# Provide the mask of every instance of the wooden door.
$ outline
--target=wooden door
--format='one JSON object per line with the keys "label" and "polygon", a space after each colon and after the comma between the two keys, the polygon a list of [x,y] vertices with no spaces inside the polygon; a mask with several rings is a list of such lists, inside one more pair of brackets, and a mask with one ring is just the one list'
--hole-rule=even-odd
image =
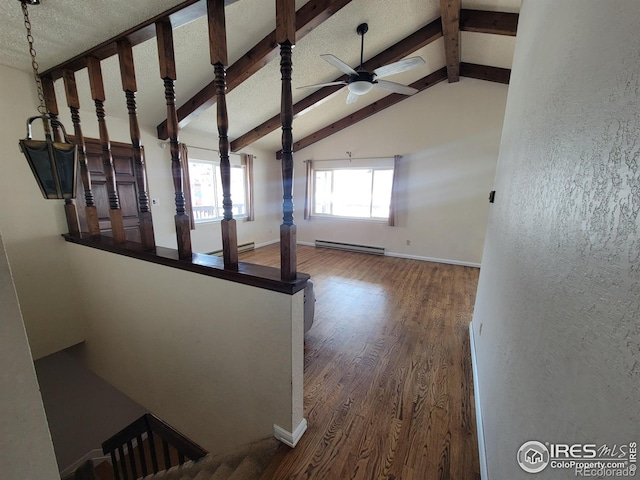
{"label": "wooden door", "polygon": [[[118,142],[111,142],[111,149],[116,177],[116,181],[127,241],[141,242],[139,215],[138,195],[132,145]],[[87,158],[95,204],[97,209],[101,234],[105,236],[112,236],[109,214],[109,203],[103,166],[101,145],[99,139],[85,138]],[[85,205],[84,198],[82,194],[82,185],[79,177],[77,202],[81,231],[87,232],[88,230],[84,209]]]}

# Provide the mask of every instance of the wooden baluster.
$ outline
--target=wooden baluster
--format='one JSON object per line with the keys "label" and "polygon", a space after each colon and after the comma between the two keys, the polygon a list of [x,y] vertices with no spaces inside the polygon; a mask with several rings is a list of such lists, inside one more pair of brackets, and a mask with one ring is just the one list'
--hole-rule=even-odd
{"label": "wooden baluster", "polygon": [[120,475],[118,469],[118,464],[116,456],[115,451],[110,451],[110,455],[112,462],[112,467],[114,474],[115,480],[120,480]]}
{"label": "wooden baluster", "polygon": [[119,446],[118,449],[119,457],[120,461],[119,462],[122,474],[122,476],[123,480],[128,480],[129,477],[128,474],[124,452],[123,446]]}
{"label": "wooden baluster", "polygon": [[225,269],[238,270],[237,230],[236,222],[233,218],[231,194],[231,169],[229,159],[228,118],[226,100],[226,66],[228,62],[226,40],[226,34],[224,0],[207,0],[209,31],[210,59],[214,67],[215,77],[217,116],[217,126],[219,134],[220,169],[223,194],[223,205],[224,217],[221,223],[223,254],[224,265]]}
{"label": "wooden baluster", "polygon": [[157,459],[156,448],[153,431],[149,427],[147,430],[147,438],[149,443],[151,460],[152,465],[153,473],[159,473],[159,468]]}
{"label": "wooden baluster", "polygon": [[166,440],[162,439],[161,444],[162,442],[162,450],[163,452],[165,469],[167,470],[172,467],[171,466],[171,461],[170,454],[169,445]]}
{"label": "wooden baluster", "polygon": [[[61,130],[56,123],[59,113],[55,91],[53,80],[47,77],[41,77],[46,107],[52,122],[52,129],[53,137],[55,142],[62,142]],[[80,236],[80,229],[75,202],[71,199],[65,199],[64,210],[70,235]]]}
{"label": "wooden baluster", "polygon": [[89,232],[92,237],[96,238],[100,238],[100,231],[98,215],[92,190],[90,174],[88,167],[85,142],[81,126],[79,113],[80,105],[74,72],[68,69],[63,71],[63,75],[67,104],[71,112],[71,117],[74,128],[75,143],[78,145],[78,158],[85,199],[85,209]]}
{"label": "wooden baluster", "polygon": [[147,476],[148,474],[147,461],[145,453],[145,451],[143,443],[142,435],[137,435],[137,442],[139,455],[142,474],[143,476]]}
{"label": "wooden baluster", "polygon": [[160,69],[160,75],[164,82],[165,92],[172,171],[175,193],[175,199],[176,211],[175,220],[179,258],[191,260],[192,254],[189,218],[185,210],[185,200],[183,186],[184,177],[180,157],[178,139],[178,121],[175,100],[176,102],[174,85],[176,78],[176,72],[172,28],[171,24],[167,18],[156,22],[156,32]]}
{"label": "wooden baluster", "polygon": [[136,98],[137,86],[132,46],[126,38],[117,42],[118,53],[123,90],[125,93],[129,116],[130,133],[134,157],[136,182],[138,190],[138,199],[141,242],[145,250],[155,250],[155,242],[152,217],[147,190],[147,182],[144,155],[141,145],[141,138],[137,112]]}
{"label": "wooden baluster", "polygon": [[135,458],[135,453],[132,442],[130,439],[127,443],[129,460],[133,479],[137,479],[138,478]]}
{"label": "wooden baluster", "polygon": [[283,209],[283,223],[280,228],[281,266],[281,280],[289,281],[295,279],[297,275],[296,242],[296,228],[293,217],[293,156],[292,152],[293,142],[292,128],[293,116],[293,107],[291,82],[292,78],[292,48],[295,43],[295,0],[276,0],[276,40],[280,45],[282,86],[281,101],[282,147]]}
{"label": "wooden baluster", "polygon": [[101,141],[103,165],[106,181],[110,209],[109,213],[111,222],[112,233],[114,242],[118,244],[124,244],[126,240],[125,233],[117,188],[116,177],[108,131],[105,119],[105,114],[104,105],[105,97],[103,80],[100,62],[96,57],[87,57],[87,63],[91,92],[92,97],[95,103],[97,119],[98,119],[100,141]]}

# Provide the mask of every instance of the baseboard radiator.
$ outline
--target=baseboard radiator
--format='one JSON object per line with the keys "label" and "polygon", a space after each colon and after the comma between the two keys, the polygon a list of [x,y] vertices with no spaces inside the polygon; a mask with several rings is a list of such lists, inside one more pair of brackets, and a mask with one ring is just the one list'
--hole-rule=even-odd
{"label": "baseboard radiator", "polygon": [[327,248],[336,249],[353,252],[373,254],[376,255],[385,255],[385,248],[375,246],[361,245],[321,240],[315,239],[315,246],[321,248]]}
{"label": "baseboard radiator", "polygon": [[[250,242],[244,244],[238,245],[238,253],[241,253],[253,250],[255,249],[255,242]],[[206,253],[209,255],[220,256],[224,255],[223,254],[223,250],[222,249]]]}

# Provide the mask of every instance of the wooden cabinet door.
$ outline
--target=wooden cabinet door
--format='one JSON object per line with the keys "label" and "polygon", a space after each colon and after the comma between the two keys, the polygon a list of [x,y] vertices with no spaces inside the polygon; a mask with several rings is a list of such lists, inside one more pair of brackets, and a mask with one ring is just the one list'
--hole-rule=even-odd
{"label": "wooden cabinet door", "polygon": [[[116,177],[116,181],[125,230],[126,240],[140,242],[139,214],[138,193],[135,175],[135,169],[132,145],[118,142],[111,142],[111,149]],[[101,233],[105,236],[112,236],[110,220],[108,195],[102,160],[102,153],[100,141],[96,139],[85,138],[87,158],[95,204],[97,208]],[[84,209],[85,205],[81,181],[79,180],[77,200],[78,214],[82,232],[87,232],[88,230]]]}

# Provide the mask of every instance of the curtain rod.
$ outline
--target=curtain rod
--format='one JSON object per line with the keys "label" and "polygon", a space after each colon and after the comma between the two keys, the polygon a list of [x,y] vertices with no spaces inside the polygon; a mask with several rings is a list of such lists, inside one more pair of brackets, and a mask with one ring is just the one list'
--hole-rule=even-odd
{"label": "curtain rod", "polygon": [[367,157],[350,157],[342,158],[320,159],[317,160],[313,159],[309,159],[302,161],[305,163],[310,162],[308,161],[315,162],[340,161],[360,160],[381,159],[388,159],[393,160],[396,156],[371,156]]}

